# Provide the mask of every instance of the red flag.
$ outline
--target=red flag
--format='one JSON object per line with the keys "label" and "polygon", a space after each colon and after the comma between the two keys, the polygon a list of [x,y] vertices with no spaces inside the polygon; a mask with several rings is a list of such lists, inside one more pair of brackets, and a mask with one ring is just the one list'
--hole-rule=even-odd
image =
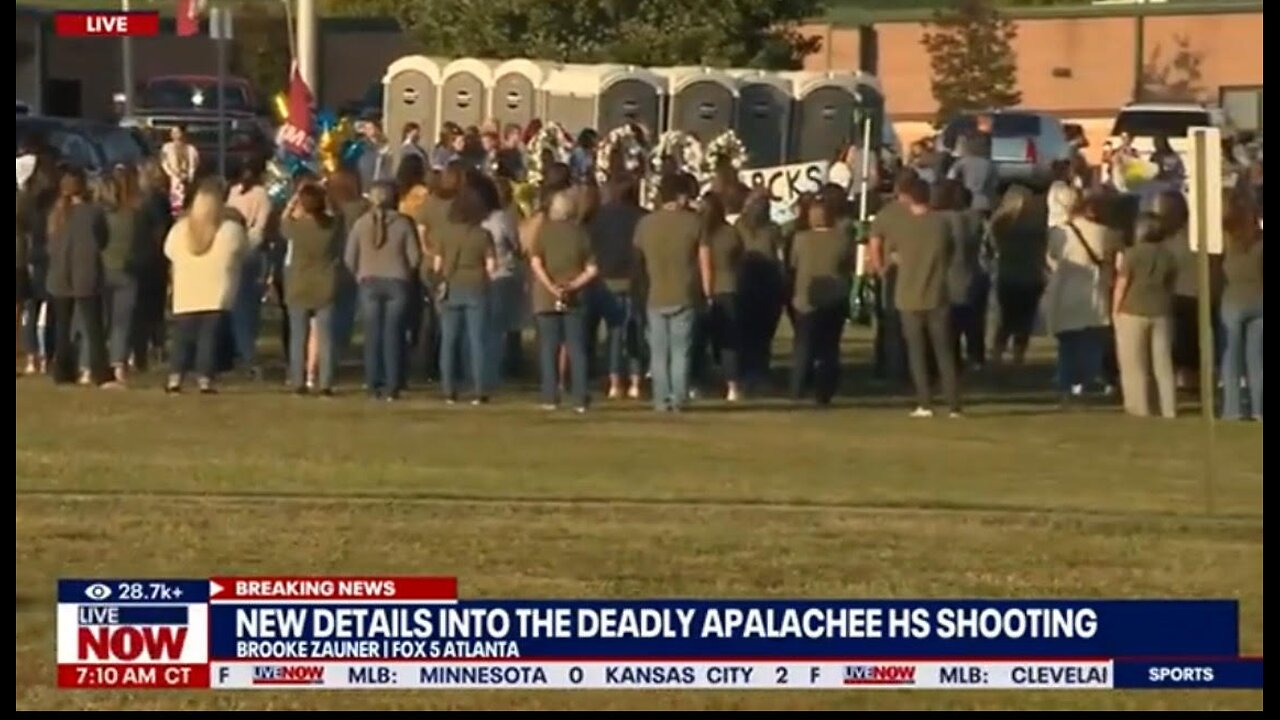
{"label": "red flag", "polygon": [[200,33],[199,3],[195,0],[177,0],[176,16],[176,35],[183,37],[196,35]]}
{"label": "red flag", "polygon": [[296,61],[292,66],[287,101],[288,117],[278,132],[278,141],[287,151],[306,156],[311,155],[314,150],[313,121],[312,112],[313,96],[309,87],[302,77]]}

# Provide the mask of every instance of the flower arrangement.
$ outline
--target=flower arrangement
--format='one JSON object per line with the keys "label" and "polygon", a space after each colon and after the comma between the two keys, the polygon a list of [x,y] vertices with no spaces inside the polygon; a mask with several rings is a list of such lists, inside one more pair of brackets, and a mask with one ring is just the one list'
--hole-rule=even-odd
{"label": "flower arrangement", "polygon": [[726,131],[708,143],[705,149],[703,168],[704,174],[709,175],[714,174],[716,170],[725,163],[736,171],[740,171],[747,161],[748,155],[745,146],[735,132],[731,129]]}
{"label": "flower arrangement", "polygon": [[704,154],[702,145],[696,136],[679,130],[669,130],[661,135],[657,144],[650,156],[651,173],[660,177],[666,169],[673,169],[679,172],[688,172],[701,180],[703,174]]}
{"label": "flower arrangement", "polygon": [[526,147],[527,182],[536,185],[541,184],[544,176],[546,159],[550,156],[551,162],[569,162],[573,147],[572,139],[562,126],[554,122],[549,122],[541,127],[531,139]]}
{"label": "flower arrangement", "polygon": [[612,130],[597,144],[595,162],[595,171],[598,182],[602,183],[608,180],[610,172],[613,168],[615,154],[620,154],[622,163],[626,170],[633,172],[641,171],[648,160],[648,153],[642,136],[635,125],[628,123]]}

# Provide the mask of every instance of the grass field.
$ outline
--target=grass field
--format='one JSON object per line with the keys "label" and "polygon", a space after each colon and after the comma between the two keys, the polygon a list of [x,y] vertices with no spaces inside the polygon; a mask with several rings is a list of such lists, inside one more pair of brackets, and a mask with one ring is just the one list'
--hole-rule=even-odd
{"label": "grass field", "polygon": [[683,416],[655,416],[638,404],[602,405],[586,417],[539,412],[527,390],[508,395],[486,408],[446,407],[425,390],[393,406],[366,401],[354,391],[332,401],[288,397],[277,384],[231,385],[218,397],[165,397],[149,377],[125,393],[55,388],[40,379],[16,381],[16,702],[18,709],[276,708],[280,709],[625,708],[901,709],[910,708],[1262,708],[1262,692],[1047,692],[669,693],[609,692],[127,693],[58,692],[53,689],[53,581],[60,576],[204,576],[218,574],[457,574],[466,597],[1227,597],[1241,600],[1242,650],[1262,655],[1262,431],[1259,425],[1220,426],[1214,515],[1204,513],[1201,425],[1192,417],[1170,422],[1126,418],[1110,407],[1060,414],[1021,384],[999,394],[977,388],[967,420],[909,420],[905,400],[879,393],[844,399],[824,413],[764,400],[731,410],[710,402]]}

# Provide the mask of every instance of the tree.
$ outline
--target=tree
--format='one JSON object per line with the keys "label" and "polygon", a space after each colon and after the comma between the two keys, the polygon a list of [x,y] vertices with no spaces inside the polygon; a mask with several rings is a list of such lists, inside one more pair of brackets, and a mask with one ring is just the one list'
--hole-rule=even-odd
{"label": "tree", "polygon": [[822,0],[327,0],[325,9],[346,14],[383,12],[393,15],[422,42],[429,54],[451,57],[527,58],[566,62],[611,62],[651,66],[705,64],[782,69],[800,67],[804,57],[820,48],[820,40],[798,32],[799,23],[822,13]]}
{"label": "tree", "polygon": [[290,65],[290,41],[284,15],[276,7],[266,4],[244,2],[236,7],[234,35],[230,60],[230,72],[246,78],[265,96],[285,89]]}
{"label": "tree", "polygon": [[922,41],[930,56],[932,75],[931,85],[932,93],[939,106],[937,116],[940,125],[959,112],[992,109],[1017,105],[1021,102],[1021,93],[1017,90],[1016,57],[1012,45],[1017,33],[1014,23],[999,13],[988,0],[959,0],[952,11],[938,11],[930,23]]}

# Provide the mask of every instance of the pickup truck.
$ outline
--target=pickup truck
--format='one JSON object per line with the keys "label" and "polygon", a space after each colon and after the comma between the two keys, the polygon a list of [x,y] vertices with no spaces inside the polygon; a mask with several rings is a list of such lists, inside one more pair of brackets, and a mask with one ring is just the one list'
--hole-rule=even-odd
{"label": "pickup truck", "polygon": [[[173,127],[182,126],[186,128],[188,139],[199,151],[203,168],[216,168],[219,129],[217,76],[197,75],[154,76],[142,84],[136,96],[134,114],[122,120],[121,124],[140,128],[157,147],[166,142]],[[228,77],[224,85],[225,98],[224,119],[227,129],[228,166],[232,172],[240,164],[256,156],[267,156],[272,150],[272,125],[257,99],[250,83],[242,78]]]}

